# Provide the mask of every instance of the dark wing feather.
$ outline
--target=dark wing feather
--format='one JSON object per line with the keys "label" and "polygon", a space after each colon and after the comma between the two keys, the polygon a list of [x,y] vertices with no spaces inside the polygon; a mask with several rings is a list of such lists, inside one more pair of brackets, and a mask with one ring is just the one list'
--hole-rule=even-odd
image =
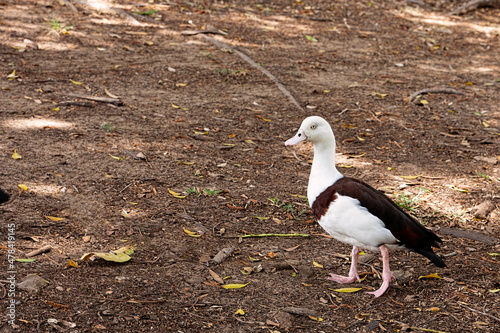
{"label": "dark wing feather", "polygon": [[426,228],[404,211],[384,194],[364,182],[351,178],[343,177],[334,184],[335,192],[358,199],[363,207],[367,208],[370,213],[378,217],[398,240],[404,246],[428,258],[435,264],[440,267],[444,267],[445,263],[433,252],[432,247],[438,247],[442,241],[438,236]]}

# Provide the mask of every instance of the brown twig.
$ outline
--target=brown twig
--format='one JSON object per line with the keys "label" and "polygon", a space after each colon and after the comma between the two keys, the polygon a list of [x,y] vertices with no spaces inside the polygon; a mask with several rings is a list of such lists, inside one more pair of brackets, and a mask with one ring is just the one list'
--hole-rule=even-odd
{"label": "brown twig", "polygon": [[28,253],[24,256],[29,257],[31,257],[36,256],[43,253],[48,252],[53,248],[49,245],[47,245]]}
{"label": "brown twig", "polygon": [[497,321],[500,322],[500,318],[494,316],[478,310],[476,310],[460,303],[456,303],[459,305],[469,310],[488,317]]}
{"label": "brown twig", "polygon": [[456,9],[447,14],[452,15],[463,14],[469,11],[474,10],[480,7],[500,7],[500,1],[498,0],[473,0],[468,2]]}
{"label": "brown twig", "polygon": [[280,83],[276,77],[267,70],[253,60],[245,54],[240,51],[236,49],[231,45],[225,43],[205,35],[200,35],[210,42],[215,45],[222,48],[233,49],[234,53],[235,53],[252,66],[260,71],[276,84],[278,88],[289,100],[293,104],[297,107],[300,111],[305,112],[305,111],[291,94],[284,86],[284,85]]}
{"label": "brown twig", "polygon": [[91,100],[93,101],[107,103],[111,103],[117,105],[123,105],[123,102],[119,99],[113,98],[99,97],[87,95],[78,94],[70,93],[65,93],[66,96],[78,98]]}
{"label": "brown twig", "polygon": [[464,95],[464,93],[458,90],[450,88],[429,88],[427,89],[423,89],[418,91],[414,93],[410,96],[410,102],[412,102],[418,95],[432,93],[442,93],[453,94]]}

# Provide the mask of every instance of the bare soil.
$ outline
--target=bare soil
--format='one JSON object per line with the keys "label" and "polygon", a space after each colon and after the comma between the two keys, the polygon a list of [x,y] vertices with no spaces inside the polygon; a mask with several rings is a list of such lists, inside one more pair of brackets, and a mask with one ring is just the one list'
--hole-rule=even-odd
{"label": "bare soil", "polygon": [[[15,326],[7,324],[9,310],[2,317],[2,332],[439,332],[500,332],[499,208],[479,219],[469,211],[488,199],[498,206],[500,142],[500,52],[500,9],[483,8],[458,17],[445,15],[463,2],[453,1],[357,1],[143,1],[72,1],[75,11],[63,1],[0,0],[0,153],[1,163],[0,184],[13,198],[1,207],[0,262],[1,272],[13,270],[17,283],[34,273],[49,282],[36,293],[16,288],[14,297],[9,296],[9,274],[2,274],[0,293],[2,309],[15,302]],[[352,286],[363,290],[349,294],[333,291],[343,287],[325,279],[329,272],[348,273],[350,247],[327,237],[313,218],[304,197],[313,153],[310,143],[288,148],[283,142],[294,134],[304,117],[319,114],[331,123],[337,138],[339,168],[346,175],[362,179],[401,202],[406,197],[408,211],[445,241],[438,251],[448,265],[442,270],[415,253],[391,253],[391,266],[398,278],[380,299],[364,293],[380,286],[381,263],[377,254],[365,254],[360,269],[365,280]],[[127,263],[114,263],[101,259],[81,260],[83,253],[112,251],[130,244],[136,249]],[[9,234],[14,234],[16,258],[26,258],[27,253],[49,244],[53,250],[33,257],[35,262],[8,262]],[[182,35],[187,30],[221,30],[228,35],[206,35],[230,46],[224,49],[202,35]],[[410,102],[411,94],[426,88],[457,89],[463,94],[425,93]],[[209,263],[224,248],[233,248],[232,254],[218,265]],[[310,237],[239,237],[251,234],[297,234]],[[120,99],[113,103],[77,98],[70,94]],[[300,109],[275,84],[280,82],[298,102]],[[223,289],[220,283],[248,285],[238,289]],[[242,52],[259,65],[251,66],[235,50]],[[274,81],[262,73],[261,67],[276,77]],[[442,278],[420,278],[435,273]],[[72,259],[79,267],[67,267]]]}

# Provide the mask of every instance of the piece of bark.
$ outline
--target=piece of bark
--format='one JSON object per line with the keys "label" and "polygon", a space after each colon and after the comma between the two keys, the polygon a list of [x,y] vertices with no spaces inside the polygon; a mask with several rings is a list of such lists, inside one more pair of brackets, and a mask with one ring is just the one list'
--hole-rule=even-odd
{"label": "piece of bark", "polygon": [[35,250],[30,252],[25,255],[27,257],[31,257],[36,256],[43,253],[48,252],[53,248],[49,245],[47,245]]}
{"label": "piece of bark", "polygon": [[487,200],[472,208],[470,212],[474,217],[484,219],[488,216],[489,213],[495,209],[495,206],[493,202],[489,200]]}
{"label": "piece of bark", "polygon": [[500,239],[486,235],[485,235],[481,233],[471,231],[467,231],[459,229],[443,227],[441,229],[440,227],[440,232],[444,234],[452,235],[453,237],[470,239],[473,240],[485,243],[490,245],[496,243],[500,241]]}
{"label": "piece of bark", "polygon": [[221,263],[228,257],[231,255],[234,249],[232,248],[224,248],[220,251],[214,257],[213,259],[208,262],[207,261],[207,265],[217,265]]}
{"label": "piece of bark", "polygon": [[318,312],[314,310],[306,308],[296,307],[285,307],[287,308],[283,308],[282,311],[292,314],[299,315],[316,317],[318,316]]}

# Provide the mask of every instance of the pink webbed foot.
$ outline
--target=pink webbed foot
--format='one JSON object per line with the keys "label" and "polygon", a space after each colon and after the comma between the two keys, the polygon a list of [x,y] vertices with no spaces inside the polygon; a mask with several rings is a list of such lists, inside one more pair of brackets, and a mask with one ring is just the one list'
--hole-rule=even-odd
{"label": "pink webbed foot", "polygon": [[345,284],[352,283],[356,281],[360,282],[361,281],[358,275],[357,274],[353,276],[349,275],[350,276],[343,276],[331,273],[330,272],[330,276],[325,279],[329,280],[334,281],[338,283]]}
{"label": "pink webbed foot", "polygon": [[359,252],[359,248],[355,246],[354,245],[352,252],[352,260],[350,269],[349,274],[348,276],[343,276],[331,273],[330,276],[325,279],[329,280],[334,281],[338,283],[345,284],[352,283],[356,281],[361,282],[357,272],[357,267]]}
{"label": "pink webbed foot", "polygon": [[375,297],[379,297],[385,293],[385,292],[388,288],[392,279],[395,279],[390,270],[389,263],[389,257],[388,250],[385,246],[381,245],[380,248],[382,256],[383,262],[383,270],[382,277],[383,281],[381,287],[377,290],[372,292],[368,292],[366,293],[371,294],[375,296]]}

